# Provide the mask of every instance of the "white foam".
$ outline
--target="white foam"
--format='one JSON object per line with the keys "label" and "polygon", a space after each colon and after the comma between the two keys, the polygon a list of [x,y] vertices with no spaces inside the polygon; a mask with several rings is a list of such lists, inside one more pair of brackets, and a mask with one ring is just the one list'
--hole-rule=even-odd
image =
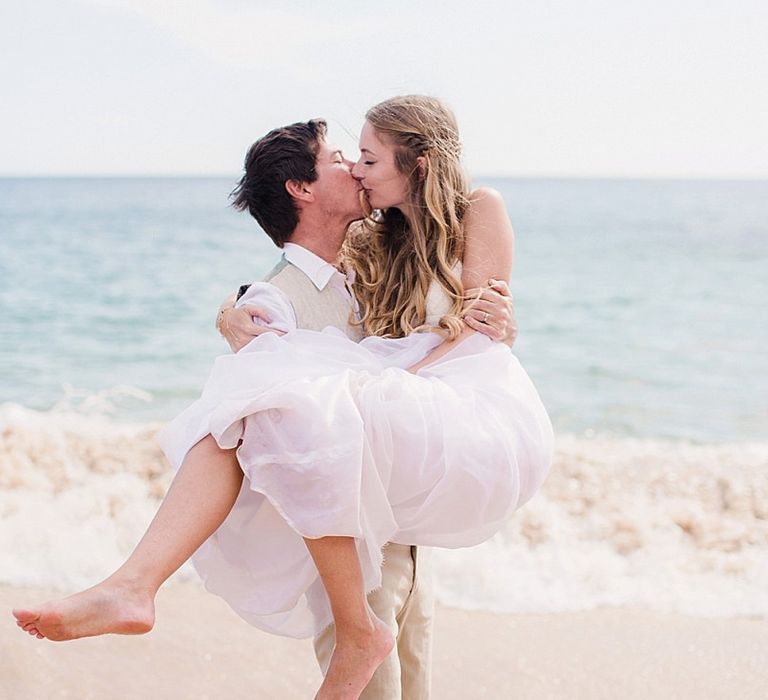
{"label": "white foam", "polygon": [[[558,436],[555,465],[541,492],[511,519],[506,529],[484,545],[467,550],[434,552],[434,568],[439,600],[447,604],[466,608],[534,612],[587,609],[607,605],[632,605],[699,615],[768,615],[768,443],[744,443],[707,446],[659,441]],[[0,409],[0,581],[10,584],[52,586],[66,591],[90,585],[107,575],[128,555],[150,521],[170,481],[171,473],[154,439],[160,424],[123,425],[101,415],[85,415],[68,410],[41,412],[6,403]]]}
{"label": "white foam", "polygon": [[468,550],[434,552],[435,577],[439,600],[453,606],[503,611],[536,612],[588,609],[600,606],[638,606],[704,616],[735,615],[768,615],[768,444],[738,444],[711,446],[624,439],[587,439],[560,435],[554,468],[542,491],[511,520],[506,529],[484,545]]}
{"label": "white foam", "polygon": [[51,586],[65,590],[91,585],[112,571],[130,552],[149,523],[172,475],[155,441],[158,424],[120,425],[101,415],[84,415],[64,410],[38,412],[13,404],[4,404],[0,410],[0,581],[8,584]]}

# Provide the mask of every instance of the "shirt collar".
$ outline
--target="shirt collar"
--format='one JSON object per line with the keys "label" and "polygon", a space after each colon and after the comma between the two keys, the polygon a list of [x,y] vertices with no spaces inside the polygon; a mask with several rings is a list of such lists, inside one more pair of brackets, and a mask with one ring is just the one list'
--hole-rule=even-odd
{"label": "shirt collar", "polygon": [[340,273],[335,267],[309,250],[298,244],[288,242],[283,245],[284,255],[286,260],[300,269],[303,273],[307,275],[319,291],[323,290],[334,275]]}

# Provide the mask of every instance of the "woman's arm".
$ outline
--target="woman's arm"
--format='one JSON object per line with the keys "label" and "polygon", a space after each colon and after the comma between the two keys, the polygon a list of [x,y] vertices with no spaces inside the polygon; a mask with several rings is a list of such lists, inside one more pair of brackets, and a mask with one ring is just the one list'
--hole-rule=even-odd
{"label": "woman's arm", "polygon": [[[511,275],[514,253],[514,234],[503,199],[497,191],[489,188],[479,188],[472,193],[469,206],[464,218],[464,233],[465,237],[462,276],[462,282],[465,289],[482,288],[487,286],[491,280],[507,280]],[[408,369],[413,373],[438,360],[477,331],[468,326],[453,340],[443,342],[418,363]]]}
{"label": "woman's arm", "polygon": [[466,324],[473,329],[486,335],[495,341],[500,341],[512,348],[517,335],[517,324],[514,306],[514,301],[507,283],[502,280],[492,280],[487,287],[480,289],[465,289],[465,304],[462,311],[462,317]]}

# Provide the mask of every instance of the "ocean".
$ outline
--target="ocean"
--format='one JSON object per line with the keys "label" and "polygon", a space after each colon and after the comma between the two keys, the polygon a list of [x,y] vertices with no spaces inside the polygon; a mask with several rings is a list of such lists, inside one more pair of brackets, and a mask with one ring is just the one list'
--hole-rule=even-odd
{"label": "ocean", "polygon": [[[516,259],[511,283],[520,330],[514,350],[541,392],[559,437],[556,464],[544,489],[490,542],[468,551],[434,553],[440,600],[464,607],[532,611],[578,609],[600,605],[639,605],[709,615],[768,615],[768,323],[764,322],[768,287],[768,181],[480,179],[504,195],[516,233]],[[70,587],[91,584],[131,550],[171,478],[153,440],[158,427],[198,395],[213,357],[228,350],[212,326],[219,302],[243,282],[259,279],[275,262],[279,253],[251,218],[227,207],[235,178],[0,178],[0,583]]]}

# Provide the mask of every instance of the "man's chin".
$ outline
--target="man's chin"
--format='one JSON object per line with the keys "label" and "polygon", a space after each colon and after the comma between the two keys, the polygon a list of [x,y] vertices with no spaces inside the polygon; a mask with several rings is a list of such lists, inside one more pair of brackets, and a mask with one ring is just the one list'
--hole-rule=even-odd
{"label": "man's chin", "polygon": [[358,194],[359,205],[361,210],[362,215],[361,218],[365,218],[370,217],[373,211],[373,208],[370,202],[368,194],[365,190],[360,190]]}

